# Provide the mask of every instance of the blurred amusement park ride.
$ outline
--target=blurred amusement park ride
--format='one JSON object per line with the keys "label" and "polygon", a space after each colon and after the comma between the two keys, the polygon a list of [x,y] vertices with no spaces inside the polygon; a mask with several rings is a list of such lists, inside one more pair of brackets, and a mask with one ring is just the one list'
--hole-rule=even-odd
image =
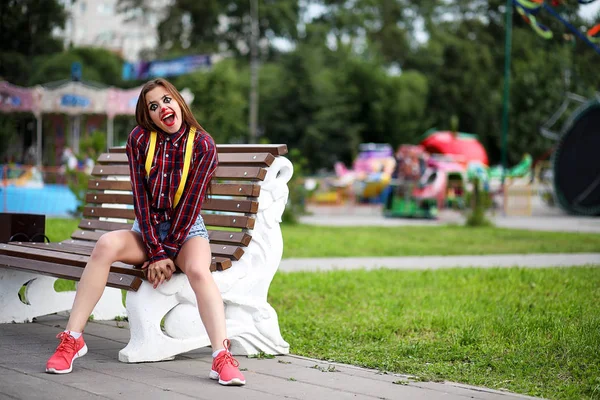
{"label": "blurred amusement park ride", "polygon": [[[440,209],[447,208],[464,209],[475,178],[479,178],[479,184],[487,191],[499,191],[503,170],[499,167],[489,167],[487,154],[475,135],[459,132],[430,130],[426,132],[418,145],[403,144],[394,152],[390,144],[364,143],[360,145],[358,155],[353,163],[352,169],[347,169],[342,162],[335,163],[335,176],[321,179],[318,185],[311,181],[310,187],[319,186],[310,200],[317,203],[329,203],[340,204],[344,202],[373,203],[382,204],[386,217],[401,217],[436,218]],[[528,178],[531,169],[532,159],[526,154],[522,162],[508,171],[506,176],[513,178]]]}
{"label": "blurred amusement park ride", "polygon": [[[560,107],[540,129],[541,134],[554,142],[545,156],[534,161],[530,154],[524,154],[520,162],[505,171],[500,165],[490,166],[485,149],[474,134],[448,131],[429,130],[421,138],[418,144],[402,144],[394,151],[390,144],[362,143],[350,170],[341,161],[334,164],[335,175],[305,179],[305,188],[310,194],[308,202],[320,204],[381,204],[385,216],[394,217],[437,218],[441,209],[462,209],[467,207],[475,185],[490,197],[492,205],[502,208],[506,215],[531,215],[533,198],[537,196],[548,205],[557,205],[570,214],[600,216],[600,158],[595,154],[600,146],[600,93],[590,100],[569,93]],[[556,133],[551,128],[562,120],[562,128]],[[573,103],[579,104],[575,111],[565,115]]]}

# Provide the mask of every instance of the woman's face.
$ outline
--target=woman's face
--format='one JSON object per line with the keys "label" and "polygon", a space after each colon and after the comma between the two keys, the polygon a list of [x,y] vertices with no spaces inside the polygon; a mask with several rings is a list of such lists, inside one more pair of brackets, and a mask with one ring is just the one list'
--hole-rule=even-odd
{"label": "woman's face", "polygon": [[168,90],[162,86],[158,86],[146,93],[145,99],[149,114],[155,125],[166,133],[175,133],[181,128],[182,122],[182,114],[180,106],[176,100],[172,96]]}

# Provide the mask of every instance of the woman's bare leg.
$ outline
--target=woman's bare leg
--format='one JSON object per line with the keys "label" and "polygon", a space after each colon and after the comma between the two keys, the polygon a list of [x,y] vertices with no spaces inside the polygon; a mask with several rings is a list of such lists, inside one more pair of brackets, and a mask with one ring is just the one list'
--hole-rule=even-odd
{"label": "woman's bare leg", "polygon": [[140,233],[128,230],[119,230],[106,233],[100,237],[94,248],[78,285],[74,302],[66,329],[75,332],[82,332],[92,311],[102,295],[107,282],[110,266],[117,261],[135,265],[142,264],[146,259],[146,254]]}
{"label": "woman's bare leg", "polygon": [[210,271],[211,257],[211,252],[208,240],[200,237],[193,237],[184,243],[175,261],[175,263],[187,276],[191,286],[196,296],[201,319],[205,327],[209,337],[213,351],[223,348],[223,342],[227,338],[225,320],[223,301],[219,290],[214,280]]}

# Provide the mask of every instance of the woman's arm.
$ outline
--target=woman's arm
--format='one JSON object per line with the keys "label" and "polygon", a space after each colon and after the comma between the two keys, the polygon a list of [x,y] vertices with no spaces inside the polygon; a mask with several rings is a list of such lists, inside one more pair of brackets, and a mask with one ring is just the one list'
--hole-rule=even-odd
{"label": "woman's arm", "polygon": [[128,159],[133,193],[135,214],[141,231],[144,244],[146,248],[146,252],[151,263],[169,258],[162,245],[159,236],[150,216],[150,208],[151,202],[148,194],[146,178],[145,163],[146,152],[144,136],[148,136],[142,127],[137,126],[129,135],[126,147],[126,151]]}
{"label": "woman's arm", "polygon": [[194,224],[201,211],[201,207],[210,181],[217,167],[218,162],[216,146],[211,136],[200,131],[194,144],[194,162],[190,167],[190,171],[181,200],[175,210],[173,215],[171,227],[167,236],[163,242],[163,246],[172,259],[176,259],[177,255],[191,228]]}

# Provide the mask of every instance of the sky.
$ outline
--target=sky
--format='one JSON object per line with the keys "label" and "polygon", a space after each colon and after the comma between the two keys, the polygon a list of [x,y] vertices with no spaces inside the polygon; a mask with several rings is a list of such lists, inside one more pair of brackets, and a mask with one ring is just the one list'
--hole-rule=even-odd
{"label": "sky", "polygon": [[[599,10],[600,12],[600,0],[598,0],[594,2],[594,3],[586,5],[582,5],[580,9],[580,16],[588,20],[592,20],[596,18],[598,15]],[[600,24],[600,21],[595,21],[599,22]]]}
{"label": "sky", "polygon": [[[580,6],[580,16],[590,22],[590,27],[600,22],[600,0],[597,0],[590,4]],[[321,5],[315,4],[311,4],[308,8],[306,17],[309,21],[323,13],[325,8]],[[282,50],[291,50],[292,46],[289,42],[283,39],[274,39],[274,45]],[[417,40],[426,40],[426,36],[421,35],[421,38],[417,32]]]}

